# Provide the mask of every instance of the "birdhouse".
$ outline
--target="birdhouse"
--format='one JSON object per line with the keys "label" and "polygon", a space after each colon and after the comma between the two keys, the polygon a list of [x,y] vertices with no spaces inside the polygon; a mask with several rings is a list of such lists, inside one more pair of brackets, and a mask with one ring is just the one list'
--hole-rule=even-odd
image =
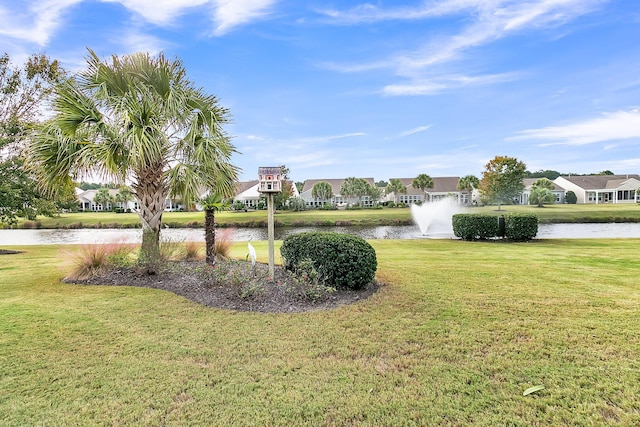
{"label": "birdhouse", "polygon": [[281,192],[282,188],[282,171],[280,167],[259,167],[258,173],[259,177],[259,186],[258,191],[262,193],[274,193]]}

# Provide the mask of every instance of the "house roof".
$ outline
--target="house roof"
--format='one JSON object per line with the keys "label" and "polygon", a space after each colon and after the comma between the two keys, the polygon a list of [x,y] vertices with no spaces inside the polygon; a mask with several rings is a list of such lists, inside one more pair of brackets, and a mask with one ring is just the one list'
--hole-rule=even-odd
{"label": "house roof", "polygon": [[257,185],[258,185],[259,181],[257,180],[253,180],[249,181],[237,182],[236,187],[235,194],[236,196],[240,194]]}
{"label": "house roof", "polygon": [[627,175],[598,175],[576,176],[563,176],[561,177],[585,190],[615,189],[621,186],[626,181],[633,178],[633,179],[640,180],[640,175],[636,174],[631,174]]}
{"label": "house roof", "polygon": [[[527,178],[523,179],[523,184],[525,187],[525,189],[530,190],[532,187],[533,183],[535,183],[538,179],[542,179],[540,178]],[[564,189],[560,186],[551,181],[553,185],[552,190],[553,191],[564,191]]]}

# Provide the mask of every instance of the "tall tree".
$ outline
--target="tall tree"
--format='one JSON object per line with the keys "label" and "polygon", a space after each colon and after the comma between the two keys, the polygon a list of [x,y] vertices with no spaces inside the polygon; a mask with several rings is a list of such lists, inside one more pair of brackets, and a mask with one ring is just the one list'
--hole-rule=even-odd
{"label": "tall tree", "polygon": [[34,220],[37,214],[54,215],[59,206],[68,205],[68,197],[74,190],[70,187],[61,188],[62,197],[57,200],[48,199],[38,190],[36,182],[33,177],[24,167],[24,147],[27,137],[27,132],[39,118],[43,109],[43,100],[51,90],[52,86],[63,78],[64,72],[57,62],[44,55],[31,55],[22,67],[13,65],[9,56],[6,52],[0,58],[0,223],[13,224],[21,217]]}
{"label": "tall tree", "polygon": [[56,60],[49,59],[46,55],[40,54],[30,56],[22,68],[14,66],[8,54],[4,53],[0,58],[0,114],[0,150],[5,152],[10,151],[14,154],[21,149],[20,144],[25,140],[28,128],[35,122],[44,109],[42,101],[51,91],[53,86],[64,79],[65,73]]}
{"label": "tall tree", "polygon": [[322,181],[315,184],[312,189],[312,195],[315,199],[327,201],[333,197],[333,191],[331,186],[327,181]]}
{"label": "tall tree", "polygon": [[490,201],[498,203],[498,210],[501,210],[501,204],[507,202],[511,202],[524,190],[524,185],[522,181],[526,170],[526,165],[522,162],[513,157],[501,156],[497,156],[486,164],[482,179],[480,183],[480,190],[483,197]]}
{"label": "tall tree", "polygon": [[89,172],[121,182],[130,180],[133,193],[139,201],[143,236],[139,260],[146,265],[149,273],[155,273],[160,258],[159,243],[164,203],[167,196],[181,196],[186,205],[196,199],[201,189],[215,189],[224,193],[232,192],[238,169],[229,162],[235,150],[222,126],[229,122],[229,113],[213,95],[209,95],[189,81],[181,61],[167,59],[163,54],[153,57],[146,53],[138,53],[103,61],[90,49],[86,69],[56,87],[52,104],[54,118],[35,133],[29,151],[31,165],[45,189],[51,193],[77,176]]}
{"label": "tall tree", "polygon": [[416,189],[421,189],[419,190],[423,191],[428,188],[433,188],[434,184],[433,180],[432,179],[429,175],[425,174],[420,174],[415,178],[413,179],[412,183],[412,187]]}
{"label": "tall tree", "polygon": [[479,187],[480,180],[476,176],[472,175],[467,175],[459,179],[457,186],[458,190],[465,191],[469,191],[469,198],[468,203],[471,203],[472,201],[473,190]]}
{"label": "tall tree", "polygon": [[386,193],[389,194],[394,193],[394,203],[397,204],[398,202],[398,194],[407,194],[407,188],[401,180],[396,178],[391,178],[386,188]]}

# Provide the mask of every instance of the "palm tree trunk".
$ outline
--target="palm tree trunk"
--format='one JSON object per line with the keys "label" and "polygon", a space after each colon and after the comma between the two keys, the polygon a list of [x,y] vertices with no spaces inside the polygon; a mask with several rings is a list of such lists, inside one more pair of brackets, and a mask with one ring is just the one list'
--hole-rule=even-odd
{"label": "palm tree trunk", "polygon": [[134,192],[140,202],[140,211],[139,215],[142,225],[142,244],[138,260],[147,270],[148,275],[157,273],[161,259],[160,254],[160,234],[162,222],[162,216],[164,209],[164,203],[168,192],[167,187],[162,177],[162,173],[157,173],[158,166],[148,168],[138,175],[137,183],[133,185]]}
{"label": "palm tree trunk", "polygon": [[215,210],[211,209],[207,209],[205,212],[205,232],[206,254],[206,264],[213,266],[215,263]]}

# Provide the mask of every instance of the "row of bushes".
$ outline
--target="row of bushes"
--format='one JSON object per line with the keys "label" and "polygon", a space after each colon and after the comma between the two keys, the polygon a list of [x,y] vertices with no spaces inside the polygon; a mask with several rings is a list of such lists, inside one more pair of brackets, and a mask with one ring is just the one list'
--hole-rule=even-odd
{"label": "row of bushes", "polygon": [[503,216],[499,216],[479,214],[455,214],[452,219],[453,230],[455,236],[464,240],[481,240],[499,238],[505,238],[509,240],[518,241],[532,240],[538,232],[538,220],[536,215],[530,214],[511,214]]}

